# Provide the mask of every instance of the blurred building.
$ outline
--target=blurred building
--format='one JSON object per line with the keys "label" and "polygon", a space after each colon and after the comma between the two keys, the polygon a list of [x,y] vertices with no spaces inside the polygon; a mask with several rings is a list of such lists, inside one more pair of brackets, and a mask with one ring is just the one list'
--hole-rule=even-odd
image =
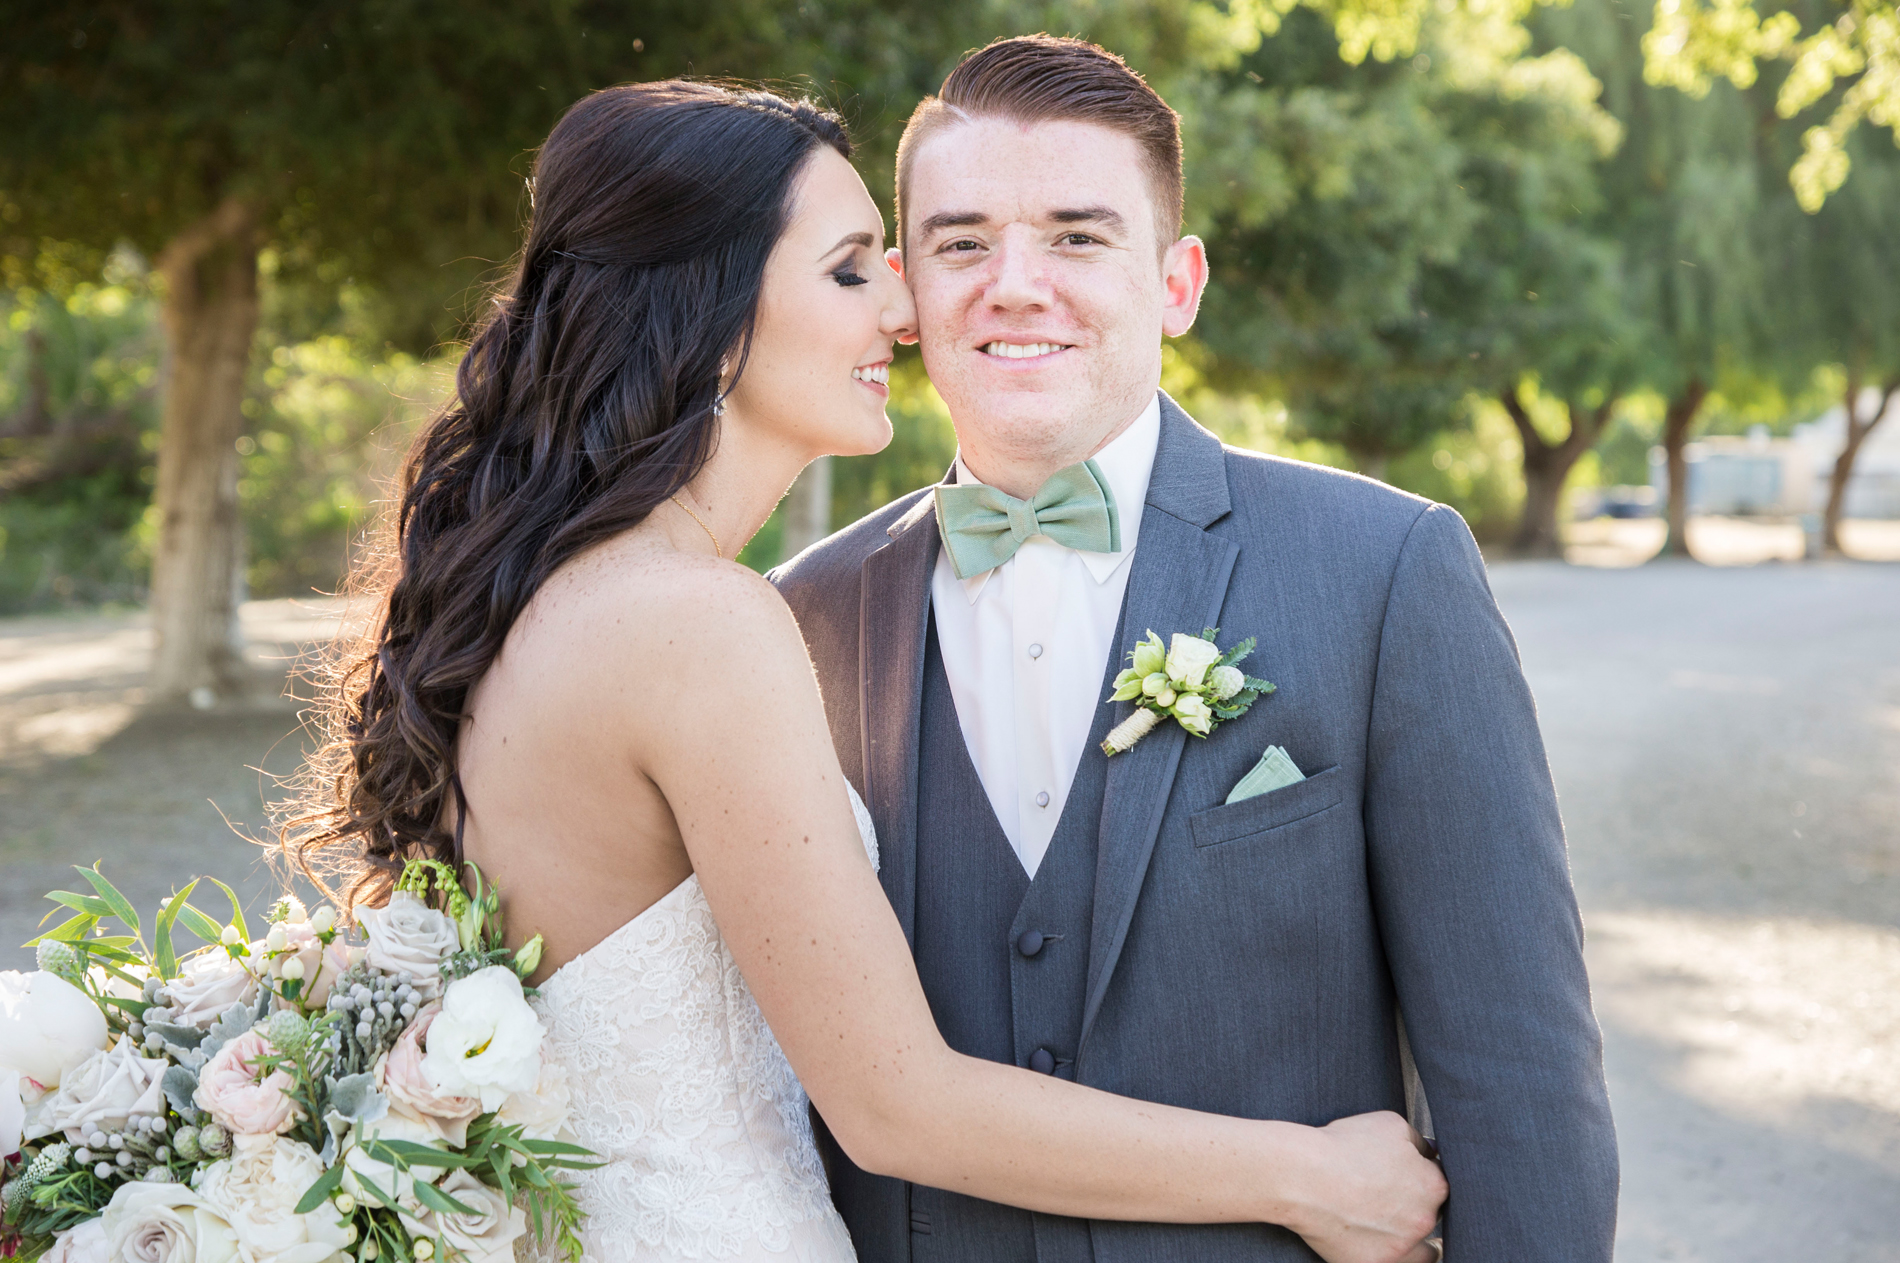
{"label": "blurred building", "polygon": [[[1686,445],[1689,512],[1694,515],[1790,517],[1821,513],[1826,505],[1831,477],[1845,438],[1845,409],[1837,405],[1811,422],[1796,426],[1789,438],[1770,437],[1766,427],[1758,427],[1748,436],[1711,436]],[[1900,395],[1895,398],[1882,422],[1862,444],[1847,491],[1844,517],[1900,519]],[[1650,483],[1658,501],[1666,498],[1668,478],[1663,449],[1657,446],[1650,455]],[[1862,406],[1869,411],[1879,403],[1879,392],[1869,389],[1862,396]]]}

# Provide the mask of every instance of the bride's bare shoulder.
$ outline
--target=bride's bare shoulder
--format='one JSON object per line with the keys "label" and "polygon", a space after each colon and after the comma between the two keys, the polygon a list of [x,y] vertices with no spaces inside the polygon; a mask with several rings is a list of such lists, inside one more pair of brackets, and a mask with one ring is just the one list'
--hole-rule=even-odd
{"label": "bride's bare shoulder", "polygon": [[518,639],[531,639],[547,648],[604,653],[624,663],[628,656],[664,655],[660,659],[696,671],[722,668],[734,657],[794,649],[803,660],[803,644],[788,606],[765,578],[734,562],[678,552],[634,535],[606,543],[563,565],[543,586],[520,618]]}

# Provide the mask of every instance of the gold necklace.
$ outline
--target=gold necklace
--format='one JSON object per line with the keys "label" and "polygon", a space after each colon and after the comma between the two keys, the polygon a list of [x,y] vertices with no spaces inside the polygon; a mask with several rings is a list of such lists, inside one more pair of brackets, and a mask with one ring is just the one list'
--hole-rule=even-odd
{"label": "gold necklace", "polygon": [[717,557],[723,560],[723,548],[717,536],[698,515],[675,495],[668,498],[685,512],[702,528],[714,544]]}

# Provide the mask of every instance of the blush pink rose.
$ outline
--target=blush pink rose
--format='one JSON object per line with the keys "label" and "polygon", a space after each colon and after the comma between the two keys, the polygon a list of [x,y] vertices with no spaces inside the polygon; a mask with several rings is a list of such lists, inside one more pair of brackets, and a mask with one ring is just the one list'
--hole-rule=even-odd
{"label": "blush pink rose", "polygon": [[352,964],[349,948],[338,938],[326,947],[308,922],[284,924],[288,950],[271,961],[268,968],[273,981],[282,982],[285,963],[294,959],[301,963],[304,984],[297,1000],[304,1009],[322,1009],[326,1003],[337,979]]}
{"label": "blush pink rose", "polygon": [[277,1053],[262,1032],[252,1030],[226,1043],[201,1071],[193,1102],[227,1130],[239,1135],[281,1134],[288,1130],[299,1114],[289,1093],[294,1085],[291,1076],[280,1068],[265,1073],[259,1062]]}
{"label": "blush pink rose", "polygon": [[428,1030],[442,1010],[440,1002],[425,1005],[376,1068],[377,1086],[388,1096],[391,1110],[431,1127],[449,1145],[460,1149],[466,1142],[467,1125],[482,1113],[480,1098],[442,1092],[423,1064]]}

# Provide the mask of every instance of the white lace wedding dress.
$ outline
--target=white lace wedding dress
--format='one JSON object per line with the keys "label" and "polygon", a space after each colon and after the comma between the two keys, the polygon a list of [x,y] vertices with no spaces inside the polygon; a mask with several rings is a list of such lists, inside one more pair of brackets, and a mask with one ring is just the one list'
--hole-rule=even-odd
{"label": "white lace wedding dress", "polygon": [[[565,1068],[573,1098],[571,1120],[575,1139],[607,1160],[600,1169],[573,1174],[586,1220],[581,1232],[585,1263],[643,1260],[797,1260],[801,1263],[854,1263],[854,1249],[834,1208],[810,1129],[807,1099],[725,946],[696,877],[690,877],[656,903],[547,979],[533,1004],[550,1031],[546,1053]],[[877,862],[875,835],[866,809],[853,791],[850,797],[867,850]]]}

